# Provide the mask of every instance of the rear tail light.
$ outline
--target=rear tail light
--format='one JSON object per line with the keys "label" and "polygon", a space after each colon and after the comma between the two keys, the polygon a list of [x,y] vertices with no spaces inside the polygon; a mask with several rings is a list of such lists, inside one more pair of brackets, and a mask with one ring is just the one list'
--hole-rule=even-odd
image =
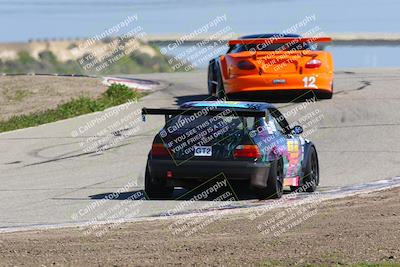
{"label": "rear tail light", "polygon": [[248,61],[244,60],[241,61],[237,63],[237,67],[242,70],[252,70],[256,68],[256,66],[252,63]]}
{"label": "rear tail light", "polygon": [[173,178],[173,174],[172,171],[167,171],[166,176],[168,178]]}
{"label": "rear tail light", "polygon": [[154,157],[163,157],[170,156],[170,154],[167,148],[162,144],[158,143],[154,143],[152,146],[151,152],[151,156]]}
{"label": "rear tail light", "polygon": [[320,60],[316,59],[311,59],[313,60],[308,61],[305,66],[307,68],[317,68],[321,66],[322,62]]}
{"label": "rear tail light", "polygon": [[257,145],[240,145],[236,147],[234,151],[234,158],[248,158],[255,159],[260,158],[261,155],[259,149]]}

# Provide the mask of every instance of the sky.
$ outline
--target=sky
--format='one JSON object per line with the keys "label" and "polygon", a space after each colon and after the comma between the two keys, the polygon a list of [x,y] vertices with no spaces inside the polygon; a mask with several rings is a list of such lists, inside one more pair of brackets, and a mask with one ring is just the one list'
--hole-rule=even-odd
{"label": "sky", "polygon": [[265,32],[280,32],[307,16],[316,15],[316,23],[325,33],[358,32],[400,32],[400,17],[398,13],[400,9],[400,1],[396,0],[369,1],[363,0],[342,0],[332,1],[310,0],[276,0],[260,1],[192,0],[130,0],[118,0],[114,1],[98,0],[14,0],[0,0],[0,42],[13,42],[26,41],[30,39],[73,38],[83,38],[92,36],[119,23],[130,15],[138,15],[138,24],[149,34],[185,33],[190,32],[207,23],[217,16],[226,15],[227,19],[226,24],[230,26],[234,32],[242,34]]}

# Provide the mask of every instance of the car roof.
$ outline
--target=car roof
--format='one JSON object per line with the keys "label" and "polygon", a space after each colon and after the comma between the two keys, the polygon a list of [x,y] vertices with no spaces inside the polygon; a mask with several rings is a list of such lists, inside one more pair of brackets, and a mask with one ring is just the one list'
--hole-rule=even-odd
{"label": "car roof", "polygon": [[262,34],[255,34],[242,36],[238,39],[250,39],[265,38],[269,38],[273,37],[278,38],[282,37],[285,38],[294,38],[301,37],[301,35],[297,34],[291,34],[273,33],[264,33]]}
{"label": "car roof", "polygon": [[215,107],[223,109],[224,108],[233,108],[237,109],[254,110],[263,111],[267,110],[271,108],[275,108],[273,105],[265,102],[257,102],[235,101],[190,101],[192,102],[187,102],[182,104],[180,107],[184,108],[188,108],[193,107],[193,108],[200,107]]}

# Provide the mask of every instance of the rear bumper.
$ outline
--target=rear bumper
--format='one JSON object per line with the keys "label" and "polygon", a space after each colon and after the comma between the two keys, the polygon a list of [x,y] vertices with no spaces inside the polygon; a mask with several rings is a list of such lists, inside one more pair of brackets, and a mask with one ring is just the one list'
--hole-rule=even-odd
{"label": "rear bumper", "polygon": [[308,90],[304,89],[302,90],[293,89],[289,90],[268,90],[260,91],[262,90],[252,91],[246,91],[234,93],[227,93],[228,100],[239,100],[243,101],[245,100],[254,101],[254,99],[259,99],[267,102],[270,101],[284,102],[291,101],[305,101],[306,99],[310,99],[315,97],[317,99],[324,98],[331,93],[331,91],[325,90]]}
{"label": "rear bumper", "polygon": [[[257,75],[259,74],[233,77],[224,81],[224,87],[227,94],[262,91],[288,90],[319,91],[331,92],[332,90],[333,74],[324,73],[308,74],[290,73],[292,74],[267,74]],[[313,82],[311,86],[305,88],[305,83],[303,79],[311,77],[315,77],[315,82]]]}
{"label": "rear bumper", "polygon": [[[148,165],[150,174],[153,182],[167,181],[168,184],[178,186],[186,181],[199,182],[206,181],[220,175],[229,180],[236,180],[249,181],[253,186],[262,187],[266,187],[266,183],[269,171],[270,163],[241,161],[209,161],[204,160],[198,161],[192,160],[184,162],[174,162],[170,160],[156,159],[148,159]],[[167,177],[168,171],[173,177]]]}

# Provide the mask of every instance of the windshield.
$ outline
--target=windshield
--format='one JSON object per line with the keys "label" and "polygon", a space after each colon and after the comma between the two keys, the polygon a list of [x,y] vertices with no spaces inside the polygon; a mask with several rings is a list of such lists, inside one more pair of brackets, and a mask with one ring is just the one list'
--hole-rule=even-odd
{"label": "windshield", "polygon": [[179,115],[170,119],[166,124],[165,128],[169,133],[176,132],[174,133],[180,132],[179,133],[191,131],[193,128],[197,131],[207,130],[210,134],[221,129],[226,129],[230,133],[239,131],[243,131],[248,132],[256,129],[262,124],[263,118],[248,117],[226,116],[203,116],[196,118],[190,115]]}
{"label": "windshield", "polygon": [[293,50],[291,51],[302,50],[316,50],[315,46],[309,43],[295,43],[273,44],[268,44],[263,43],[259,44],[240,44],[234,45],[229,47],[228,53],[236,53],[246,51],[255,51],[253,50],[260,51],[286,51]]}
{"label": "windshield", "polygon": [[209,127],[216,128],[220,129],[226,127],[237,130],[243,130],[243,118],[231,116],[226,117],[220,116],[205,116],[197,117],[190,115],[179,115],[174,117],[167,122],[167,126],[178,130],[180,129],[185,130],[196,128],[200,129]]}

